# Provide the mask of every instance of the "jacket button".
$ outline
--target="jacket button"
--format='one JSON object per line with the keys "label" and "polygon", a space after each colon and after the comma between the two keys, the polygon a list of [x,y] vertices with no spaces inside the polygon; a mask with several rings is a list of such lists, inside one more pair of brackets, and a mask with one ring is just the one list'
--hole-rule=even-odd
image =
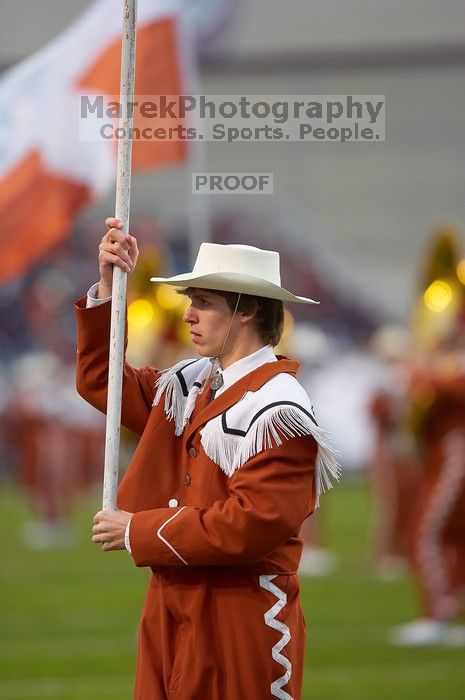
{"label": "jacket button", "polygon": [[188,452],[191,457],[194,458],[197,456],[197,451],[194,447],[190,447]]}
{"label": "jacket button", "polygon": [[189,486],[191,483],[191,476],[187,474],[184,477],[184,484],[185,486]]}
{"label": "jacket button", "polygon": [[174,508],[178,506],[179,504],[177,499],[173,498],[169,500],[168,505],[170,508]]}

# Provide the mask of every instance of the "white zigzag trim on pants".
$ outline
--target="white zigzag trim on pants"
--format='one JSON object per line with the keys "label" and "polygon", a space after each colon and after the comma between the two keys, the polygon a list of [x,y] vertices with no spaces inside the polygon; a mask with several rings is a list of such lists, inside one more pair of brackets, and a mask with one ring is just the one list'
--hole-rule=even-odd
{"label": "white zigzag trim on pants", "polygon": [[272,647],[272,657],[275,661],[286,669],[284,675],[271,683],[271,694],[275,697],[281,700],[294,700],[287,692],[281,689],[290,681],[292,670],[292,664],[281,652],[291,638],[290,630],[284,623],[276,619],[276,615],[284,608],[287,603],[287,596],[284,592],[271,582],[278,575],[261,575],[259,578],[260,586],[270,592],[278,598],[278,600],[273,607],[264,614],[265,623],[282,634],[282,638]]}

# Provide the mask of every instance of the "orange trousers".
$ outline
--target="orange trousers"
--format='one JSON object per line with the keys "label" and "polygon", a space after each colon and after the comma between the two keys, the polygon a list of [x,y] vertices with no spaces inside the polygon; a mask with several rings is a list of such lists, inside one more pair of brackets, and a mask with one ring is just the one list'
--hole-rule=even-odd
{"label": "orange trousers", "polygon": [[416,500],[410,535],[410,555],[422,603],[422,614],[427,617],[438,619],[450,619],[465,610],[465,427],[452,426],[451,430],[443,432],[429,447],[425,473]]}
{"label": "orange trousers", "polygon": [[305,623],[300,603],[298,578],[294,575],[264,575],[236,572],[232,569],[193,568],[170,570],[152,576],[140,621],[135,700],[264,700],[278,698],[285,700],[300,700],[305,649]]}

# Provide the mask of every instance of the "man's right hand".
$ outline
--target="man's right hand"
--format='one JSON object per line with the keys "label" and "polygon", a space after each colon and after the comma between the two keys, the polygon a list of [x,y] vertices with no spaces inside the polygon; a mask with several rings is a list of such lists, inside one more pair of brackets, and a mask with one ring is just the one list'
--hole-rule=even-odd
{"label": "man's right hand", "polygon": [[110,217],[105,220],[107,232],[102,239],[99,248],[99,265],[100,279],[98,289],[97,298],[106,298],[111,296],[112,292],[112,288],[113,266],[115,265],[127,273],[131,273],[134,269],[138,258],[139,253],[136,238],[132,236],[121,233],[122,223],[117,219]]}

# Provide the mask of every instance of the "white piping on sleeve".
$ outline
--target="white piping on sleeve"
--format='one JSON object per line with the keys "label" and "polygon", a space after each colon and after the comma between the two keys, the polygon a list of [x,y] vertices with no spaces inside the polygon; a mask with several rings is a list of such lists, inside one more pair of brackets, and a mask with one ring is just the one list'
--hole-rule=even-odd
{"label": "white piping on sleeve", "polygon": [[188,565],[188,563],[175,549],[161,534],[162,529],[181,513],[187,506],[183,506],[172,516],[161,525],[157,532],[157,535],[160,540],[163,541],[166,546],[186,565]]}

